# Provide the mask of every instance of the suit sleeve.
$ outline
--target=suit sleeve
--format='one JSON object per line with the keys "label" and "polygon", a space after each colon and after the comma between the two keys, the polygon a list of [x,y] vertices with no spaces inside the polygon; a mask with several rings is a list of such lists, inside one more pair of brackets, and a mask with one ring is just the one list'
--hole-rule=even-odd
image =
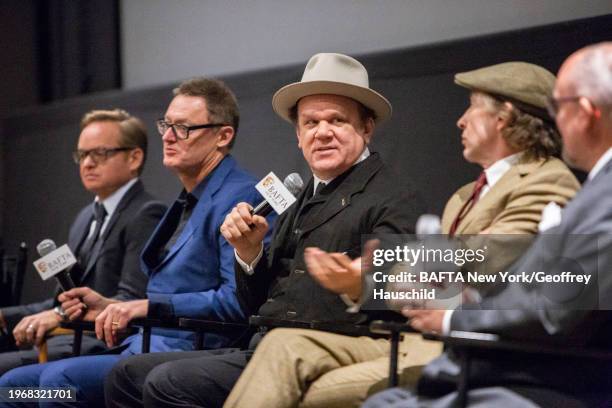
{"label": "suit sleeve", "polygon": [[533,270],[559,274],[564,271],[575,271],[591,276],[589,284],[565,285],[561,292],[555,284],[528,284],[509,283],[495,295],[486,298],[476,307],[483,310],[455,310],[451,320],[451,330],[478,331],[498,334],[505,338],[526,339],[541,341],[553,341],[558,338],[572,338],[579,343],[587,343],[594,332],[588,326],[597,322],[600,316],[610,311],[598,312],[598,309],[610,309],[608,293],[612,293],[612,277],[609,272],[612,268],[612,235],[609,229],[612,224],[612,215],[605,220],[600,220],[588,234],[584,231],[576,231],[572,234],[564,234],[562,245],[551,245],[551,241],[561,239],[561,235],[544,234],[538,238],[531,249],[515,266],[513,272],[518,273]]}
{"label": "suit sleeve", "polygon": [[150,237],[153,231],[166,210],[165,206],[159,202],[147,202],[140,210],[132,220],[127,224],[124,241],[125,250],[117,292],[114,298],[123,301],[146,298],[146,293],[147,279],[140,266],[140,255],[144,246]]}
{"label": "suit sleeve", "polygon": [[34,314],[47,310],[52,309],[54,305],[54,299],[48,299],[43,301],[31,304],[7,307],[2,309],[2,314],[4,318],[9,332],[25,317]]}

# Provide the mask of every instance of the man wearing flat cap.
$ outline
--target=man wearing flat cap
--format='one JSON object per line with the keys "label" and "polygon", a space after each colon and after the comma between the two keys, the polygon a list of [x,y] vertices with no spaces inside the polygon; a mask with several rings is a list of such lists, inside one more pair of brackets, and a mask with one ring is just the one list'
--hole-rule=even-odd
{"label": "man wearing flat cap", "polygon": [[[536,233],[543,208],[550,203],[562,207],[577,191],[579,184],[565,164],[555,157],[561,152],[560,139],[545,108],[554,83],[554,75],[538,66],[521,62],[510,62],[455,75],[455,82],[471,91],[470,106],[457,123],[462,132],[465,160],[483,167],[481,182],[468,184],[457,191],[448,202],[442,220],[442,232],[451,235],[463,235],[469,245],[487,245],[493,255],[487,265],[487,270],[503,270],[525,250],[525,242],[509,248],[508,234],[521,234],[521,240]],[[252,407],[358,407],[369,394],[386,385],[389,365],[388,342],[362,337],[358,338],[314,331],[307,332],[293,329],[272,332],[263,340],[229,398],[225,406],[239,407],[247,403]],[[310,273],[326,287],[338,293],[349,293],[353,287],[360,288],[359,280],[350,281],[342,275],[360,276],[361,263],[357,262],[342,269],[349,261],[317,249],[307,249],[305,259]],[[441,354],[441,343],[422,340],[420,335],[405,335],[400,347],[400,367],[404,372],[401,380],[414,383],[420,372],[420,367]],[[452,311],[434,310],[407,310],[414,329],[442,331],[442,327],[430,327],[425,325],[450,319]],[[481,241],[475,234],[488,234]]]}
{"label": "man wearing flat cap", "polygon": [[[505,349],[495,348],[497,341],[488,341],[486,347],[473,349],[469,372],[461,372],[456,346],[449,346],[444,354],[426,366],[416,389],[394,388],[373,396],[363,406],[368,408],[453,407],[574,407],[578,408],[610,406],[612,395],[612,380],[609,358],[612,326],[612,209],[612,41],[586,47],[572,54],[562,65],[548,103],[550,114],[554,117],[563,139],[563,158],[569,165],[588,173],[584,186],[561,212],[545,211],[540,226],[541,232],[527,252],[508,269],[510,275],[518,276],[525,271],[542,271],[550,276],[572,273],[582,273],[590,278],[587,284],[567,285],[559,292],[554,291],[558,284],[527,284],[511,281],[487,295],[477,304],[452,313],[450,329],[458,331],[466,338],[489,338],[513,341],[513,347]],[[461,373],[469,378],[469,388],[462,399],[457,390]]]}
{"label": "man wearing flat cap", "polygon": [[[399,234],[412,232],[419,212],[415,192],[392,188],[397,176],[387,168],[378,154],[367,149],[376,126],[391,117],[391,105],[383,96],[369,88],[368,73],[361,63],[345,54],[323,53],[313,56],[308,62],[301,81],[283,87],[274,95],[272,104],[276,113],[294,126],[298,145],[312,173],[312,177],[293,205],[278,218],[269,250],[263,251],[262,240],[269,227],[264,217],[250,214],[251,205],[239,203],[226,218],[221,228],[222,234],[235,249],[236,259],[235,271],[238,297],[245,314],[299,322],[313,321],[368,324],[368,315],[346,312],[350,298],[358,298],[361,292],[339,294],[325,288],[306,272],[304,253],[307,248],[316,246],[336,255],[343,261],[360,256],[362,234]],[[131,358],[118,365],[107,382],[107,393],[124,393],[126,397],[115,400],[143,402],[146,406],[179,406],[183,404],[211,407],[222,405],[263,336],[261,332],[252,337],[248,350],[231,349],[212,352],[161,354]],[[241,406],[251,406],[251,400]],[[285,331],[275,328],[272,333]]]}

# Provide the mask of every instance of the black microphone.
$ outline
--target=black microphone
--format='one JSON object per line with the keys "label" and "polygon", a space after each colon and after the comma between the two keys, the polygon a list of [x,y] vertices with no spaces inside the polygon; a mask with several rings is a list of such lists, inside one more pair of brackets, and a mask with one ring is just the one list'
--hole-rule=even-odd
{"label": "black microphone", "polygon": [[[291,173],[285,178],[283,182],[284,186],[288,189],[291,194],[295,196],[302,190],[304,184],[301,176],[297,173]],[[273,207],[264,199],[261,203],[251,210],[251,215],[258,215],[264,217],[269,214]]]}
{"label": "black microphone", "polygon": [[[58,272],[54,276],[57,280],[64,291],[67,291],[71,289],[76,287],[71,277],[69,272],[72,267],[68,267]],[[38,244],[36,248],[39,255],[43,257],[55,250],[57,247],[54,241],[50,239],[45,239]]]}

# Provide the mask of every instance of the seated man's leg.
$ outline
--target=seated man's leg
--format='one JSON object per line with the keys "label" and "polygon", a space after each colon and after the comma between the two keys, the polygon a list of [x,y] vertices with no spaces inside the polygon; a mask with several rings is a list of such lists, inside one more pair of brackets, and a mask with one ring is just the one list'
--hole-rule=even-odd
{"label": "seated man's leg", "polygon": [[[468,407],[473,408],[506,407],[541,408],[555,406],[561,406],[569,408],[586,408],[590,406],[574,398],[554,391],[527,387],[518,388],[514,390],[501,387],[487,387],[470,390],[468,394]],[[367,399],[361,408],[457,408],[457,392],[453,392],[437,398],[420,396],[406,389],[400,388],[393,388],[377,394]]]}
{"label": "seated man's leg", "polygon": [[338,368],[387,356],[389,352],[389,345],[387,340],[376,340],[366,337],[351,337],[320,331],[296,329],[275,329],[266,335],[258,346],[251,360],[227,400],[226,407],[269,407],[296,406],[310,385],[322,375]]}
{"label": "seated man's leg", "polygon": [[[385,389],[388,383],[389,365],[389,354],[379,358],[338,368],[325,373],[313,382],[305,393],[300,406],[312,408],[351,407],[359,407],[368,396]],[[400,345],[398,367],[401,373],[400,382],[402,386],[414,387],[420,376],[423,366],[441,354],[442,348],[442,343],[433,341],[424,340],[420,334],[406,334]],[[355,339],[350,347],[356,347]]]}
{"label": "seated man's leg", "polygon": [[163,364],[153,369],[146,379],[143,391],[143,398],[144,406],[157,407],[167,406],[178,407],[184,406],[189,407],[197,406],[212,407],[221,407],[247,363],[253,351],[247,350],[222,349],[202,352],[206,354],[201,357],[169,362]]}
{"label": "seated man's leg", "polygon": [[191,352],[164,352],[135,355],[125,358],[119,362],[114,366],[106,377],[104,386],[105,398],[108,407],[143,407],[142,395],[144,383],[147,376],[154,368],[166,362],[177,360],[197,358],[202,356],[207,351],[193,351]]}
{"label": "seated man's leg", "polygon": [[[16,368],[9,371],[0,377],[0,388],[8,387],[12,388],[19,387],[39,387],[40,374],[50,363],[45,364],[34,364]],[[17,403],[11,404],[7,402],[3,402],[2,407],[14,407],[19,408],[34,407],[38,407],[38,403]]]}
{"label": "seated man's leg", "polygon": [[[22,350],[0,353],[0,375],[14,368],[26,365],[38,363],[38,350],[33,349]],[[54,336],[47,341],[48,355],[48,361],[54,361],[71,357],[73,349],[73,335]],[[90,336],[84,336],[82,340],[81,352],[84,354],[99,352],[105,350],[104,343]]]}

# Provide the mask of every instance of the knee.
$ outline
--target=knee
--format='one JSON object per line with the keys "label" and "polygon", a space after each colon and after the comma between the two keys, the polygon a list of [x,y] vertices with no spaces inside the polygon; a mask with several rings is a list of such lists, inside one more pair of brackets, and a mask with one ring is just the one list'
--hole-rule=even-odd
{"label": "knee", "polygon": [[22,382],[21,377],[19,374],[20,369],[19,368],[10,370],[4,374],[0,377],[0,387],[18,387],[23,385],[23,380]]}
{"label": "knee", "polygon": [[124,384],[130,380],[129,371],[129,359],[122,359],[112,367],[110,371],[105,378],[105,393],[112,392],[117,384]]}
{"label": "knee", "polygon": [[161,394],[171,394],[175,393],[177,384],[181,384],[180,378],[176,378],[180,375],[180,370],[173,370],[171,364],[165,363],[153,368],[146,377],[143,388],[143,397],[145,400],[149,397]]}
{"label": "knee", "polygon": [[75,386],[70,379],[67,372],[69,368],[62,364],[55,363],[51,363],[41,372],[40,377],[40,386],[43,387],[75,387]]}

